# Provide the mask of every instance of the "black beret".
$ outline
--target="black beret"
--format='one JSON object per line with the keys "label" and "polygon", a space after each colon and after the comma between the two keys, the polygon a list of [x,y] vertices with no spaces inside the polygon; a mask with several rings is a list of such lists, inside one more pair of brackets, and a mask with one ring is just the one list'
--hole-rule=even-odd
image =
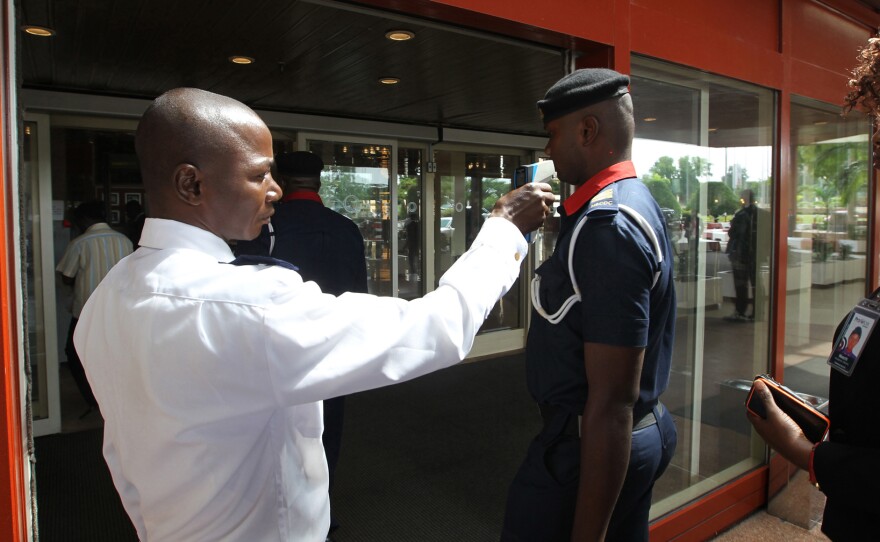
{"label": "black beret", "polygon": [[279,174],[294,177],[314,177],[319,176],[324,167],[324,163],[319,156],[311,152],[303,151],[298,151],[294,152],[286,152],[280,153],[275,156],[276,167]]}
{"label": "black beret", "polygon": [[577,70],[557,81],[546,93],[543,99],[538,101],[537,105],[542,114],[545,123],[580,109],[614,97],[620,96],[628,92],[629,77],[611,69],[599,68]]}

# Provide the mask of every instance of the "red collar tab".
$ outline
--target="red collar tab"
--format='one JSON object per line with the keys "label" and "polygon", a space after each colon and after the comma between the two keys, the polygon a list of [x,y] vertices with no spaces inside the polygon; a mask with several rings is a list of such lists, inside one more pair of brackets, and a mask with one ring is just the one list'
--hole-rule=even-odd
{"label": "red collar tab", "polygon": [[320,196],[317,192],[309,191],[294,191],[283,196],[282,201],[285,202],[293,200],[305,200],[314,201],[323,204],[323,202]]}
{"label": "red collar tab", "polygon": [[576,189],[574,193],[563,202],[563,206],[568,216],[572,215],[597,195],[602,189],[615,182],[624,179],[636,177],[635,167],[631,161],[625,161],[613,165],[603,170],[595,175]]}

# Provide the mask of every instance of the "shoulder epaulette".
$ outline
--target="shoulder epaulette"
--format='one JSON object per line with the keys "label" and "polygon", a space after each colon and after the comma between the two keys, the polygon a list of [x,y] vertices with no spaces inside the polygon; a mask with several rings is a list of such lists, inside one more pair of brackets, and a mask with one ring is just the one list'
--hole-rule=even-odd
{"label": "shoulder epaulette", "polygon": [[591,199],[584,214],[588,216],[591,220],[598,219],[605,217],[612,217],[619,213],[619,209],[615,185],[613,184],[604,189]]}

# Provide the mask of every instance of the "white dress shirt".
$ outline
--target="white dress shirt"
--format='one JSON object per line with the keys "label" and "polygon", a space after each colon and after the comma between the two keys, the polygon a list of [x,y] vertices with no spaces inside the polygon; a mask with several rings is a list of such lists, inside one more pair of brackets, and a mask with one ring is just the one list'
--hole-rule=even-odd
{"label": "white dress shirt", "polygon": [[400,382],[455,364],[466,356],[479,328],[494,305],[516,280],[528,246],[519,230],[504,218],[489,218],[471,247],[444,275],[437,290],[413,301],[347,293],[337,298],[323,293],[314,282],[304,283],[298,273],[279,267],[227,265],[235,257],[224,241],[205,230],[170,220],[147,219],[140,242],[143,247],[113,268],[87,302],[76,329],[75,342],[105,420],[104,454],[116,487],[141,540],[182,542],[194,540],[287,541],[324,541],[329,525],[328,473],[320,436],[323,429],[321,400]]}

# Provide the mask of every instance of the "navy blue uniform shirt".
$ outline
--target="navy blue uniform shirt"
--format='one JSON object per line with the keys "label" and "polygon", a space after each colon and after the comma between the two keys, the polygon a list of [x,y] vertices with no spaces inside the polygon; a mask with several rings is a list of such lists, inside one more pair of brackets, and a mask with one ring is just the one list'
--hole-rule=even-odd
{"label": "navy blue uniform shirt", "polygon": [[[533,310],[527,345],[527,381],[530,392],[537,402],[550,404],[577,415],[583,412],[588,392],[584,360],[584,342],[646,348],[638,397],[633,418],[637,421],[653,407],[668,384],[673,346],[676,305],[672,270],[673,260],[663,215],[646,186],[637,178],[625,178],[612,183],[588,202],[576,192],[560,210],[562,214],[560,232],[554,252],[536,271],[541,277],[540,295],[542,306],[552,315],[573,292],[568,264],[572,233],[580,217],[586,212],[588,219],[577,238],[574,256],[575,275],[582,297],[562,321],[554,325]],[[634,219],[619,209],[620,204],[628,206],[644,217],[654,231],[663,253],[663,261],[659,264],[652,241]],[[612,173],[635,175],[630,162],[611,166]],[[652,287],[657,270],[660,276]]]}
{"label": "navy blue uniform shirt", "polygon": [[[339,296],[346,291],[367,293],[367,273],[364,252],[363,238],[356,224],[346,217],[324,206],[318,194],[311,192],[293,192],[277,205],[272,220],[276,242],[271,256],[294,264],[305,281],[316,281],[324,292]],[[234,250],[237,255],[246,254],[269,255],[269,229],[264,226],[259,237],[252,241],[239,241]]]}

